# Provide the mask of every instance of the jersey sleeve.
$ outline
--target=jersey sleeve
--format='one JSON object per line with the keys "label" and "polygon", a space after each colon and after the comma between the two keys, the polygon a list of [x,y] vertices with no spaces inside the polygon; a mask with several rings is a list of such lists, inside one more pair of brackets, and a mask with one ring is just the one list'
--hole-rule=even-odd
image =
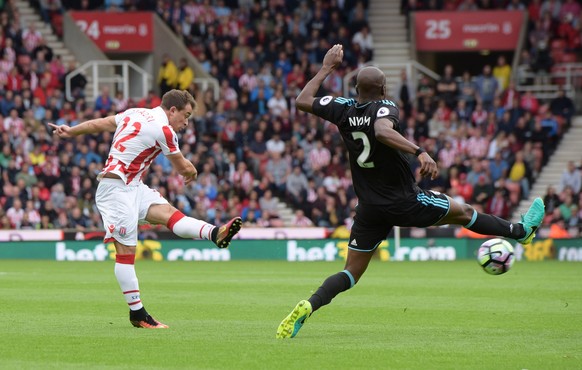
{"label": "jersey sleeve", "polygon": [[161,148],[164,155],[171,155],[180,152],[177,135],[172,128],[168,125],[162,125],[160,132],[156,141],[160,148]]}
{"label": "jersey sleeve", "polygon": [[124,123],[126,123],[129,119],[125,112],[119,112],[121,113],[117,113],[114,117],[116,125],[119,126]]}
{"label": "jersey sleeve", "polygon": [[339,98],[335,98],[331,96],[326,96],[319,98],[315,98],[312,107],[314,114],[320,117],[337,125],[340,121],[343,115],[346,108],[350,105],[354,104],[355,100],[351,99]]}
{"label": "jersey sleeve", "polygon": [[130,116],[133,114],[135,109],[131,108],[122,112],[117,113],[114,117],[117,126],[119,126],[130,121],[131,120]]}
{"label": "jersey sleeve", "polygon": [[394,125],[394,129],[401,133],[399,122],[400,114],[399,109],[395,103],[389,100],[383,100],[381,104],[376,111],[376,115],[375,120],[382,118],[386,118],[392,121]]}

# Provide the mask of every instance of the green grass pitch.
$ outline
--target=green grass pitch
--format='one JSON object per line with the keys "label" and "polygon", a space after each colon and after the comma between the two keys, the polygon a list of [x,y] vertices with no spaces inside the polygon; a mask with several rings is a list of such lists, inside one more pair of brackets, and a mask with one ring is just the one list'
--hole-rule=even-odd
{"label": "green grass pitch", "polygon": [[279,323],[300,299],[307,298],[327,276],[343,269],[343,263],[231,262],[162,262],[138,261],[137,268],[143,300],[148,310],[157,318],[171,327],[167,330],[133,329],[128,320],[128,310],[113,275],[113,262],[91,263],[2,260],[0,264],[0,369],[387,369],[582,369],[582,264],[553,262],[533,263],[519,262],[504,276],[489,276],[482,271],[475,261],[385,263],[374,261],[359,284],[313,315],[293,340],[275,340],[275,332]]}

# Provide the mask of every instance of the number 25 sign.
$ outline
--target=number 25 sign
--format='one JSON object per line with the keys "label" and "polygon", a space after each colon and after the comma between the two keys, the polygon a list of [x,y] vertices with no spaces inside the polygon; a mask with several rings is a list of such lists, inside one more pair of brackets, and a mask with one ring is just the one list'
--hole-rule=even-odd
{"label": "number 25 sign", "polygon": [[514,50],[517,46],[524,17],[522,11],[479,11],[477,12],[418,12],[414,13],[415,21],[415,34],[417,51],[460,51],[483,50]]}

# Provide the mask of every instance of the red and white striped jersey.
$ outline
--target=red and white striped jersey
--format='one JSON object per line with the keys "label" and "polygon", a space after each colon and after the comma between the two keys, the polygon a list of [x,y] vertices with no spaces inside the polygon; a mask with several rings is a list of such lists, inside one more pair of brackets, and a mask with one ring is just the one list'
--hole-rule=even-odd
{"label": "red and white striped jersey", "polygon": [[178,144],[178,137],[170,125],[164,110],[160,106],[152,109],[144,109],[140,108],[130,109],[116,115],[115,119],[117,126],[107,161],[102,172],[97,176],[100,180],[106,172],[118,175],[127,184],[141,181],[153,160],[162,152],[165,156],[180,152]]}

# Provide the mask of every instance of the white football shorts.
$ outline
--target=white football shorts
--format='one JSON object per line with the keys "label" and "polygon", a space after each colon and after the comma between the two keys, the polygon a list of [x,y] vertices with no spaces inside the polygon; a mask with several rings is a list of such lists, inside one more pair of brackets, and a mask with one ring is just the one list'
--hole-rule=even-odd
{"label": "white football shorts", "polygon": [[119,179],[104,178],[100,180],[96,193],[96,204],[102,218],[106,233],[104,239],[105,242],[112,242],[114,239],[127,246],[136,246],[138,238],[138,224],[146,222],[145,220],[149,207],[154,204],[168,204],[168,201],[157,191],[140,182],[127,185]]}

